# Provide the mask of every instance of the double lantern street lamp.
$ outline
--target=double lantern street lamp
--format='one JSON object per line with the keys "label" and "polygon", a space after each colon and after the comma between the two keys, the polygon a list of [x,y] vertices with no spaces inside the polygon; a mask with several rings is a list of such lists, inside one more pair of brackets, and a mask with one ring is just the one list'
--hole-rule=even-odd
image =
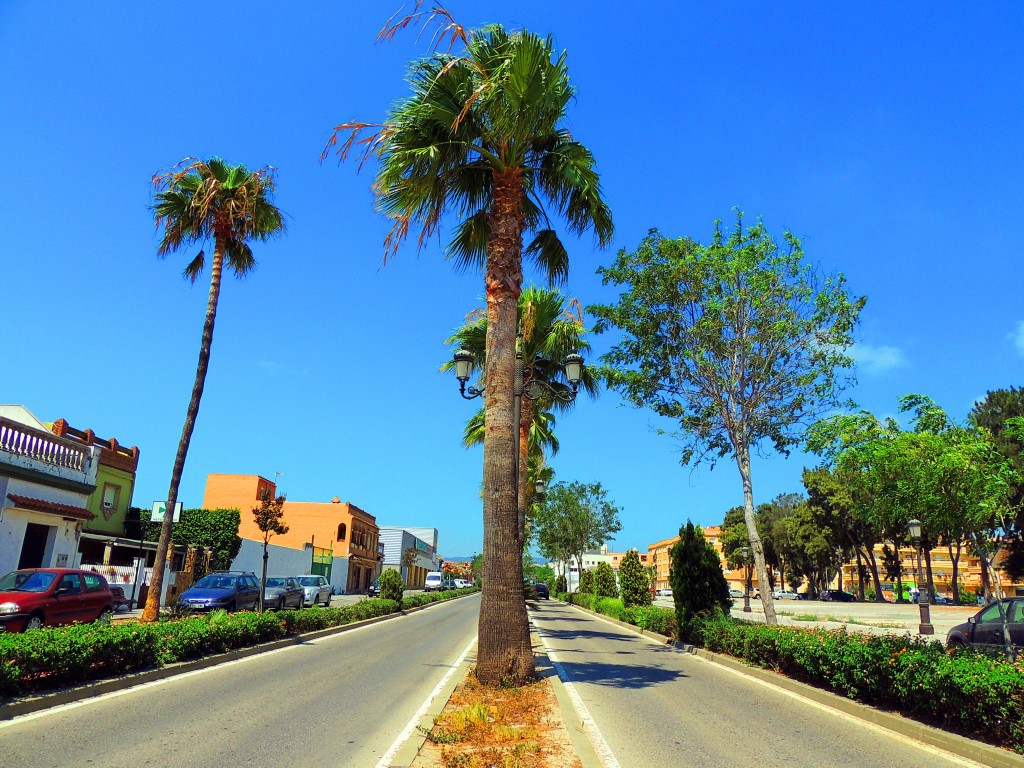
{"label": "double lantern street lamp", "polygon": [[[562,364],[569,387],[557,387],[533,377],[531,368],[524,365],[522,352],[517,350],[515,358],[513,389],[514,402],[513,425],[513,432],[517,437],[514,453],[514,487],[518,489],[520,472],[518,439],[521,417],[521,400],[523,396],[535,401],[545,397],[567,403],[575,401],[582,378],[585,359],[577,353],[568,354],[563,360]],[[484,389],[466,385],[472,376],[476,361],[475,355],[464,349],[459,349],[452,355],[461,396],[466,399],[474,399],[484,394]],[[537,480],[534,488],[537,495],[542,495],[545,488],[544,481]],[[520,508],[520,531],[525,526],[524,510]]]}
{"label": "double lantern street lamp", "polygon": [[919,635],[934,635],[934,628],[930,620],[930,613],[929,596],[927,588],[922,588],[922,560],[921,547],[922,529],[921,522],[916,519],[911,519],[908,524],[909,533],[917,551],[917,571],[918,601],[920,614]]}

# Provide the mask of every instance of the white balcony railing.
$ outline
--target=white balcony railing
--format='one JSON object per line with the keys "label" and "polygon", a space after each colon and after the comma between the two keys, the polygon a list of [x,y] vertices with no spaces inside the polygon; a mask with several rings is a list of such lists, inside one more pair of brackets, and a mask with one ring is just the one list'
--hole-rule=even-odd
{"label": "white balcony railing", "polygon": [[87,446],[0,416],[0,461],[86,484],[95,484],[96,467],[94,459],[100,450],[94,446]]}

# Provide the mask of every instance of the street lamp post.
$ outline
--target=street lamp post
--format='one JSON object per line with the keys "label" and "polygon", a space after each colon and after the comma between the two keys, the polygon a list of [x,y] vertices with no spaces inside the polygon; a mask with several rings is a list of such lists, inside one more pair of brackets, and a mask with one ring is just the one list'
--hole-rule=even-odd
{"label": "street lamp post", "polygon": [[[514,473],[513,480],[517,495],[517,506],[519,510],[519,531],[523,532],[525,525],[525,509],[519,502],[518,496],[520,467],[519,438],[522,396],[535,401],[543,396],[569,403],[575,400],[582,377],[585,359],[580,355],[575,353],[566,356],[561,362],[570,388],[556,388],[547,383],[532,377],[532,367],[525,366],[521,350],[516,351],[513,387],[513,428],[515,436],[514,457]],[[461,396],[466,399],[473,399],[484,394],[485,388],[467,387],[467,383],[472,376],[476,357],[466,349],[459,349],[452,355]]]}
{"label": "street lamp post", "polygon": [[752,612],[750,601],[750,576],[748,562],[749,547],[743,547],[741,551],[742,552],[744,572],[744,603],[743,612]]}
{"label": "street lamp post", "polygon": [[909,531],[917,552],[917,566],[918,600],[920,614],[919,635],[934,635],[934,628],[930,620],[930,608],[928,590],[921,588],[921,574],[922,570],[921,549],[921,543],[922,529],[920,521],[913,518],[908,524]]}

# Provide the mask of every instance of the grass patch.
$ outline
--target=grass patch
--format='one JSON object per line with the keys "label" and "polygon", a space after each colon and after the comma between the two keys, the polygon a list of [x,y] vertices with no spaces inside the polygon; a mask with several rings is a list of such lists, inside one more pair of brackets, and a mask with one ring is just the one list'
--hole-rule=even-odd
{"label": "grass patch", "polygon": [[575,755],[567,755],[563,745],[554,732],[560,726],[556,703],[548,681],[544,680],[521,687],[488,688],[480,684],[472,672],[456,690],[444,711],[435,720],[433,727],[426,733],[427,739],[437,750],[430,764],[450,768],[540,768],[555,765],[571,765]]}

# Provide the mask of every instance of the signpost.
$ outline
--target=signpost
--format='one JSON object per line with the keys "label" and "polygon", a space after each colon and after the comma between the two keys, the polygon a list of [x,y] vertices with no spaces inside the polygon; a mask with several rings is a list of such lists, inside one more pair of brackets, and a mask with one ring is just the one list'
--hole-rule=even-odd
{"label": "signpost", "polygon": [[[166,501],[155,501],[153,505],[150,522],[163,522],[166,511]],[[180,521],[180,517],[183,507],[183,502],[176,502],[172,520],[175,523]]]}

